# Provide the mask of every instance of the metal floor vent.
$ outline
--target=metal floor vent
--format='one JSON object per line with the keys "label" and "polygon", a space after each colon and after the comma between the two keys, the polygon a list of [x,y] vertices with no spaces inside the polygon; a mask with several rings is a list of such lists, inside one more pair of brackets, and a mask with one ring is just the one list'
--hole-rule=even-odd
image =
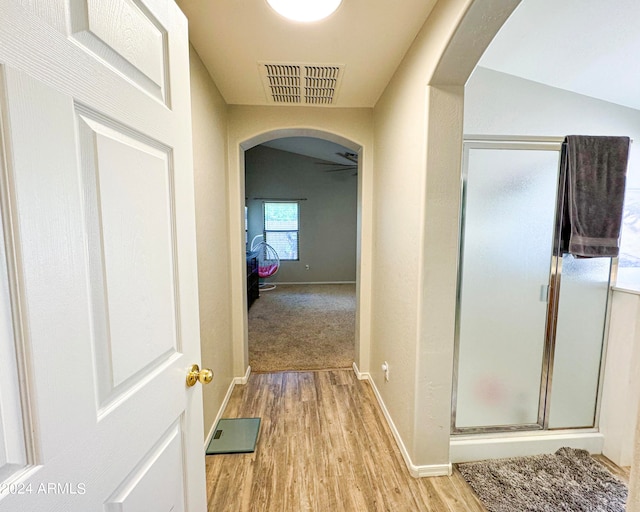
{"label": "metal floor vent", "polygon": [[260,72],[268,101],[275,104],[297,104],[314,106],[331,105],[335,103],[344,70],[344,65],[321,65],[286,63],[259,63]]}

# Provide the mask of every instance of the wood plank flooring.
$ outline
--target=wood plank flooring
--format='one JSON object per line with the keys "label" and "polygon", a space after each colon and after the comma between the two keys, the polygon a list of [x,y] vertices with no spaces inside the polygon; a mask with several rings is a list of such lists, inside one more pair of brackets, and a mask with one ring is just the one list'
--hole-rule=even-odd
{"label": "wood plank flooring", "polygon": [[618,466],[609,459],[603,455],[593,455],[593,457],[606,467],[612,474],[629,485],[630,471],[630,466],[620,467]]}
{"label": "wood plank flooring", "polygon": [[361,512],[366,511],[487,512],[455,467],[452,477],[411,478],[368,382],[358,381],[351,370],[328,370],[328,371],[252,374],[246,386],[236,386],[224,414],[227,418],[262,417],[260,436],[255,453],[207,456],[207,484],[208,508],[209,512],[244,511],[308,511],[321,512],[328,511]]}

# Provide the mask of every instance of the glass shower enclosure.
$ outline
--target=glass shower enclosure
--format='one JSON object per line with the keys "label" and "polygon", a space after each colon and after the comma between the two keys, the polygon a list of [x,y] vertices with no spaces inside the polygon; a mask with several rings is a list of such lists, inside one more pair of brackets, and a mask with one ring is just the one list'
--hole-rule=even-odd
{"label": "glass shower enclosure", "polygon": [[559,167],[561,140],[465,140],[463,161],[463,191],[452,418],[452,434],[460,434],[595,427],[595,423],[612,260],[608,258],[580,259],[558,253],[556,230],[559,196]]}

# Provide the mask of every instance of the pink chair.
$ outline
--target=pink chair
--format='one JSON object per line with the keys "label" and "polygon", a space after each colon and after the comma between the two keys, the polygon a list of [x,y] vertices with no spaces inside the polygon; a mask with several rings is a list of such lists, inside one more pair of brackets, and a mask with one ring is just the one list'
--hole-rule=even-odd
{"label": "pink chair", "polygon": [[[274,248],[265,242],[261,242],[251,249],[258,252],[258,272],[259,278],[265,279],[271,277],[276,274],[280,266],[280,261],[277,253]],[[261,291],[269,291],[276,288],[275,284],[260,283],[259,287]]]}

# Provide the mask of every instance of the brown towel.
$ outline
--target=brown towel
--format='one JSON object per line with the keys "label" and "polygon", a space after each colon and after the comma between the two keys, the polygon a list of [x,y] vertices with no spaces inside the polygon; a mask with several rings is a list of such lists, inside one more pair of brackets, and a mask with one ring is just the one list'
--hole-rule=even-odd
{"label": "brown towel", "polygon": [[565,178],[559,189],[564,192],[561,238],[561,252],[583,257],[617,257],[619,252],[619,237],[621,228],[627,166],[630,141],[629,137],[585,136],[572,135],[565,138],[561,155],[561,178]]}

